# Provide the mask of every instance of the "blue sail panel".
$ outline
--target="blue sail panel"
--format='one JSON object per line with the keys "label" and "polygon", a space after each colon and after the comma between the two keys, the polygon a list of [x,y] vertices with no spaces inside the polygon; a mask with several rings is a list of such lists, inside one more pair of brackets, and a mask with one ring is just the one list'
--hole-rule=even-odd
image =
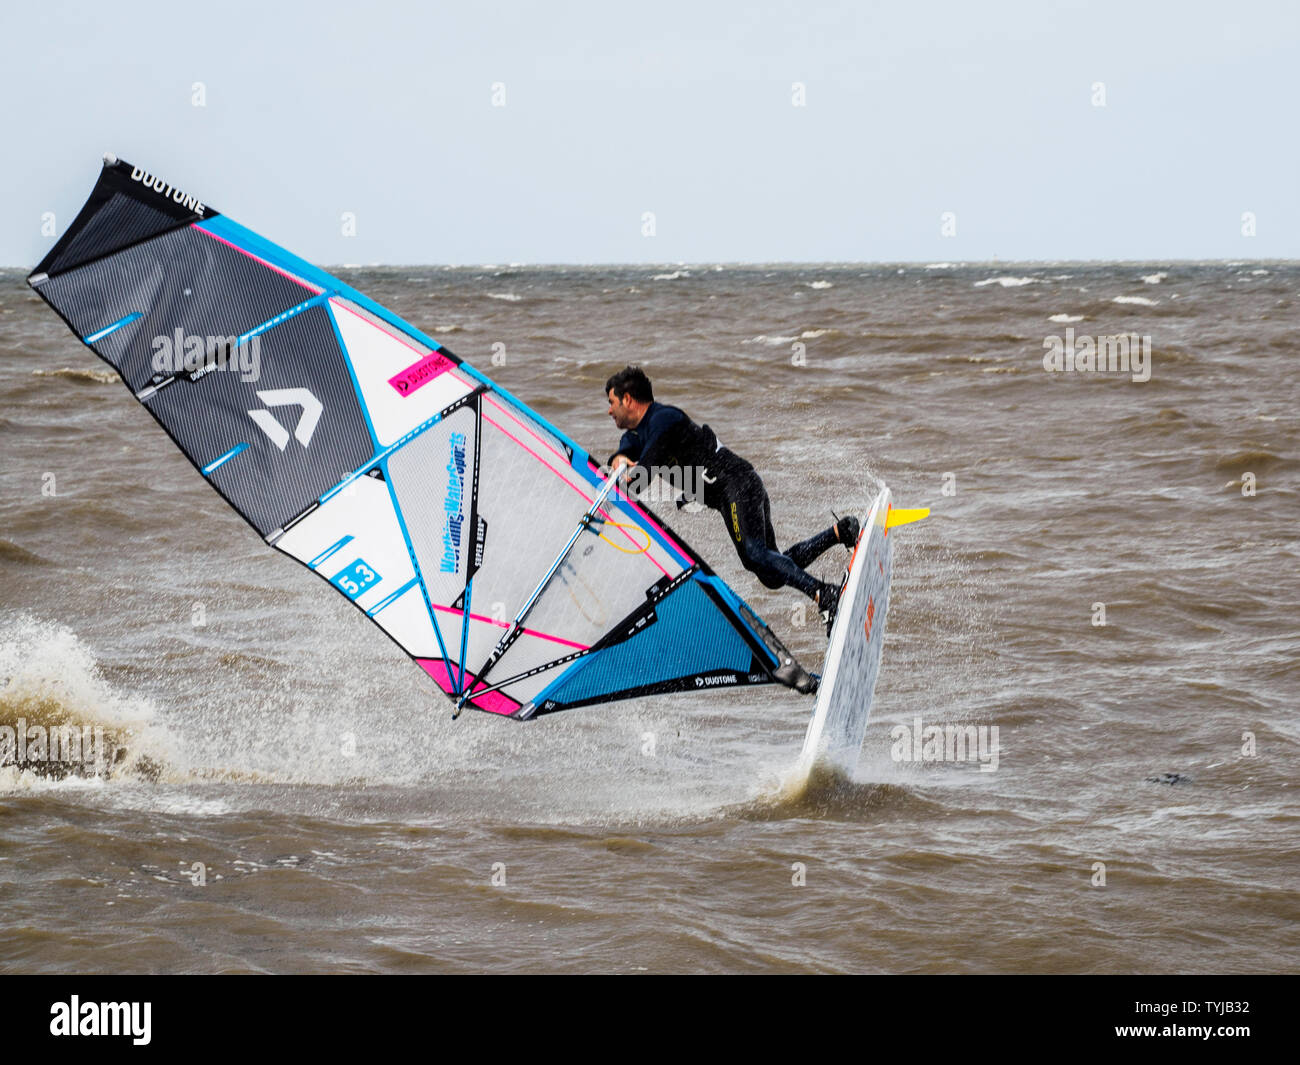
{"label": "blue sail panel", "polygon": [[654,619],[628,639],[598,651],[572,665],[535,699],[537,714],[634,695],[765,683],[770,679],[755,644],[748,639],[708,593],[703,582],[691,580],[681,585],[656,605]]}

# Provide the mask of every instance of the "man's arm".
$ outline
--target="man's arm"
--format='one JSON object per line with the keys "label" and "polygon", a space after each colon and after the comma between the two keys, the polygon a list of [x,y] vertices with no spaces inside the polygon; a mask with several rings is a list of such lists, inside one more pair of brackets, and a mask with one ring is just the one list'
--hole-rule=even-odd
{"label": "man's arm", "polygon": [[679,434],[678,430],[688,420],[685,414],[677,408],[665,407],[658,410],[654,423],[649,426],[643,443],[636,456],[636,461],[647,468],[666,464],[664,460],[675,452]]}
{"label": "man's arm", "polygon": [[[638,435],[632,430],[627,430],[622,436],[617,451],[611,455],[607,461],[607,465],[614,469],[616,464],[635,464],[641,454],[642,443]],[[618,463],[621,458],[622,463]]]}
{"label": "man's arm", "polygon": [[662,459],[672,452],[676,429],[687,420],[685,414],[677,408],[667,407],[656,407],[653,417],[647,417],[638,427],[636,431],[629,430],[623,435],[618,451],[609,458],[609,466],[639,464],[649,467],[662,464]]}

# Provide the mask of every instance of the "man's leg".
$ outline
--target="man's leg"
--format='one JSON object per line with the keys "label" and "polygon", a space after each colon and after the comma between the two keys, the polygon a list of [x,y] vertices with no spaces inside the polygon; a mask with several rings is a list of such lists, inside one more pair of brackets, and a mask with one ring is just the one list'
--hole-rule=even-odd
{"label": "man's leg", "polygon": [[832,547],[840,542],[834,526],[823,531],[818,533],[806,540],[792,546],[785,552],[800,568],[805,568]]}
{"label": "man's leg", "polygon": [[837,612],[840,586],[823,582],[806,572],[796,561],[796,554],[811,561],[837,542],[851,545],[856,542],[859,526],[856,518],[849,516],[838,520],[836,525],[782,554],[775,549],[776,543],[770,520],[770,504],[760,477],[752,469],[727,486],[723,505],[723,514],[743,565],[757,576],[766,587],[774,589],[792,585],[813,600],[822,614],[829,635]]}
{"label": "man's leg", "polygon": [[737,479],[736,484],[728,486],[724,501],[723,516],[739,556],[746,569],[754,573],[766,587],[774,589],[791,585],[815,600],[824,583],[808,573],[789,555],[775,550],[775,537],[770,520],[770,503],[761,480],[755,472]]}
{"label": "man's leg", "polygon": [[[809,565],[837,543],[851,547],[856,542],[860,526],[856,518],[848,516],[837,520],[836,524],[789,548],[783,553],[792,560],[799,569],[806,570]],[[749,489],[750,493],[761,497],[762,514],[765,547],[770,551],[779,552],[770,514],[770,499],[757,472],[752,475],[754,486]]]}

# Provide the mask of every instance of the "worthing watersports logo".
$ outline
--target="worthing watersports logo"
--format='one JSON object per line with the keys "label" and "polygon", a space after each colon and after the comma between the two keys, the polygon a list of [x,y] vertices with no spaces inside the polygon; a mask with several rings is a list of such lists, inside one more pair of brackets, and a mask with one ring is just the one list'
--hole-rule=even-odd
{"label": "worthing watersports logo", "polygon": [[81,1002],[78,996],[72,995],[69,1002],[56,1002],[51,1005],[50,1033],[54,1036],[130,1036],[134,1045],[148,1045],[151,1040],[151,1002]]}
{"label": "worthing watersports logo", "polygon": [[443,544],[444,551],[439,572],[454,573],[458,571],[460,562],[462,531],[464,521],[463,502],[466,461],[466,437],[464,433],[456,432],[451,434],[449,442],[450,449],[449,458],[446,468],[449,478],[444,504],[444,510],[447,516],[444,527]]}

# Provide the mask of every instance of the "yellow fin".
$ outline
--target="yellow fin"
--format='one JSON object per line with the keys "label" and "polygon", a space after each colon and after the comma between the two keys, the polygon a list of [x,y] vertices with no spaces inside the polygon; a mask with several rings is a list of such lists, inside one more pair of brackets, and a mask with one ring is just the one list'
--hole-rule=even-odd
{"label": "yellow fin", "polygon": [[891,508],[888,513],[886,528],[893,528],[921,520],[929,516],[930,508],[909,509]]}

